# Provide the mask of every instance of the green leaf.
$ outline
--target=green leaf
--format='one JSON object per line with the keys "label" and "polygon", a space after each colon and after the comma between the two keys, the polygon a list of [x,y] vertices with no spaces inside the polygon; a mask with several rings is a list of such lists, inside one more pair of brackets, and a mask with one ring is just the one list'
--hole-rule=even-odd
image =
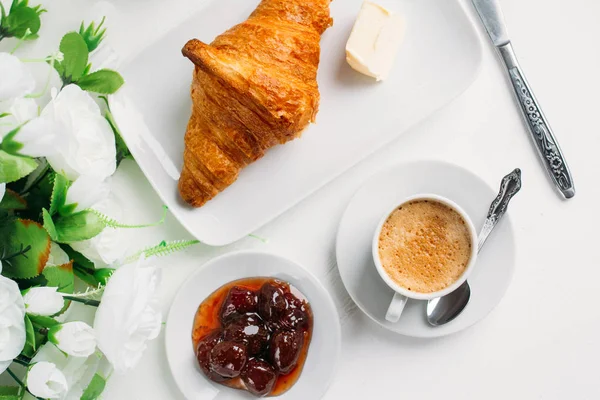
{"label": "green leaf", "polygon": [[23,254],[8,259],[4,259],[3,266],[2,275],[10,278],[23,279],[28,279],[37,276],[41,274],[48,260],[50,251],[51,243],[49,235],[43,227],[38,223],[30,220],[14,219],[9,219],[0,224],[0,249],[4,249],[5,254],[14,254],[25,248],[30,246],[29,250]]}
{"label": "green leaf", "polygon": [[146,224],[142,224],[134,225],[124,224],[94,209],[88,210],[93,213],[104,223],[105,227],[118,228],[142,228],[158,226],[164,223],[167,214],[168,208],[166,205],[163,205],[163,214],[160,220],[154,223]]}
{"label": "green leaf", "polygon": [[120,130],[117,125],[111,112],[109,107],[107,98],[103,96],[100,97],[106,102],[108,110],[106,112],[105,117],[112,129],[115,136],[117,166],[120,165],[121,161],[128,158],[133,159],[133,158],[123,138]]}
{"label": "green leaf", "polygon": [[58,239],[58,235],[53,221],[48,211],[44,208],[43,210],[42,208],[43,226],[44,228],[47,232],[50,237],[53,241],[57,241]]}
{"label": "green leaf", "polygon": [[72,294],[74,289],[74,276],[71,262],[63,265],[57,266],[49,266],[44,269],[43,274],[47,281],[46,286],[54,287],[58,287],[58,291],[62,293]]}
{"label": "green leaf", "polygon": [[115,269],[111,268],[99,268],[101,269],[97,269],[94,273],[94,277],[96,281],[99,285],[106,286],[110,278],[115,271]]}
{"label": "green leaf", "polygon": [[34,326],[42,328],[49,328],[51,327],[59,324],[59,322],[54,319],[54,318],[46,316],[32,315],[28,315],[28,317]]}
{"label": "green leaf", "polygon": [[26,176],[36,169],[38,165],[34,159],[27,157],[17,156],[11,155],[1,150],[0,151],[0,183],[7,183],[19,180],[21,178]]}
{"label": "green leaf", "polygon": [[0,209],[9,210],[23,210],[27,208],[27,204],[26,200],[15,192],[7,188],[5,195],[0,202]]}
{"label": "green leaf", "polygon": [[23,144],[20,143],[14,140],[14,137],[17,135],[21,128],[20,125],[6,134],[3,139],[0,143],[0,149],[10,154],[15,155],[19,155],[19,151],[23,148]]}
{"label": "green leaf", "polygon": [[22,354],[30,358],[34,356],[37,349],[36,343],[35,332],[31,321],[27,315],[25,315],[26,342],[23,351],[22,349]]}
{"label": "green leaf", "polygon": [[21,38],[26,41],[31,41],[35,40],[39,38],[39,34],[35,33],[31,33],[33,34],[26,35],[25,37]]}
{"label": "green leaf", "polygon": [[55,225],[58,238],[56,242],[63,243],[68,243],[90,239],[98,235],[105,228],[105,224],[100,217],[90,210],[85,210],[78,213],[60,217],[55,221]]}
{"label": "green leaf", "polygon": [[11,115],[12,114],[8,113],[4,112],[5,113],[0,113],[0,118],[4,118]]}
{"label": "green leaf", "polygon": [[3,22],[3,27],[7,32],[9,37],[10,36],[18,38],[23,38],[31,34],[37,34],[41,25],[41,20],[37,11],[29,7],[20,7],[15,10],[12,10]]}
{"label": "green leaf", "polygon": [[61,64],[64,69],[64,74],[62,76],[64,83],[76,82],[78,80],[82,77],[87,65],[89,52],[86,43],[80,34],[76,32],[70,32],[63,36],[59,49],[63,54],[64,58]]}
{"label": "green leaf", "polygon": [[80,26],[79,33],[82,36],[86,43],[90,53],[96,49],[102,41],[106,32],[106,28],[102,28],[105,21],[105,17],[103,17],[98,26],[95,26],[95,22],[91,22],[89,26],[86,29],[83,21]]}
{"label": "green leaf", "polygon": [[164,256],[184,250],[189,247],[201,243],[199,240],[180,240],[169,242],[163,241],[155,246],[149,247],[133,255],[126,258],[125,263],[133,262],[139,258],[143,253],[146,258],[155,257],[159,257]]}
{"label": "green leaf", "polygon": [[62,244],[60,247],[65,251],[71,260],[73,260],[73,271],[76,276],[83,281],[89,285],[93,286],[97,286],[99,282],[98,282],[94,276],[96,271],[94,263],[89,260],[84,256],[80,253],[74,250],[68,245]]}
{"label": "green leaf", "polygon": [[95,400],[99,398],[104,390],[106,385],[106,379],[100,375],[96,373],[88,386],[79,400]]}
{"label": "green leaf", "polygon": [[104,94],[113,94],[124,84],[124,80],[118,72],[107,69],[101,69],[83,77],[76,82],[81,88],[87,91]]}
{"label": "green leaf", "polygon": [[50,209],[49,211],[50,215],[55,215],[65,205],[67,192],[69,186],[69,182],[67,178],[60,174],[56,173],[54,179],[53,188],[51,197],[50,202]]}
{"label": "green leaf", "polygon": [[[45,268],[42,274],[47,281],[46,286],[54,287],[58,287],[58,292],[68,294],[72,294],[74,291],[74,276],[72,262],[67,263],[67,264],[59,266],[49,266]],[[62,310],[58,314],[65,312],[71,302],[65,299],[65,304]]]}
{"label": "green leaf", "polygon": [[64,244],[60,246],[67,254],[69,258],[74,261],[74,264],[79,265],[91,272],[95,271],[95,267],[94,263],[87,259],[85,256],[78,252],[68,245]]}
{"label": "green leaf", "polygon": [[[49,209],[49,205],[52,189],[54,177],[54,173],[49,170],[44,172],[42,163],[42,169],[38,169],[19,181],[9,184],[12,189],[21,193],[26,193],[25,197],[27,201],[27,209],[19,212],[19,216],[23,219],[29,219],[41,222],[42,210],[44,208]],[[36,174],[38,177],[34,178]]]}
{"label": "green leaf", "polygon": [[0,400],[20,400],[23,398],[24,392],[21,387],[17,386],[0,386]]}

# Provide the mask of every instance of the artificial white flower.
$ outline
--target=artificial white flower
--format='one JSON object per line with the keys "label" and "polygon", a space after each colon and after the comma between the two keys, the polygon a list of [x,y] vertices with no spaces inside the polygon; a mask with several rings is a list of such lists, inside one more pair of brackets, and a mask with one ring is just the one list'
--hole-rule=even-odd
{"label": "artificial white flower", "polygon": [[40,347],[32,362],[35,363],[43,361],[55,364],[65,377],[67,382],[68,391],[63,398],[65,400],[80,400],[85,390],[88,386],[96,373],[105,377],[109,376],[111,370],[106,359],[98,351],[88,358],[80,357],[73,357],[65,354],[52,343],[46,343]]}
{"label": "artificial white flower", "polygon": [[[57,94],[56,89],[52,89],[52,100],[44,109],[39,117],[26,125],[33,124],[29,128],[39,130],[38,137],[50,131],[54,132],[56,139],[54,145],[56,152],[46,156],[48,161],[54,170],[66,176],[69,180],[74,181],[82,175],[90,176],[102,181],[115,172],[116,166],[116,151],[114,134],[109,124],[101,114],[100,109],[89,94],[73,83],[65,87]],[[40,120],[35,124],[31,123]]]}
{"label": "artificial white flower", "polygon": [[92,207],[107,198],[110,191],[110,187],[106,182],[90,176],[82,175],[70,186],[67,192],[65,205],[66,203],[67,206],[72,204],[76,206],[73,212],[79,212]]}
{"label": "artificial white flower", "polygon": [[11,363],[13,359],[19,355],[24,348],[26,336],[24,319],[25,315],[25,308],[22,297],[17,284],[13,281],[0,275],[0,374],[2,374]]}
{"label": "artificial white flower", "polygon": [[60,399],[64,397],[68,391],[68,386],[67,381],[64,375],[57,367],[54,363],[42,361],[34,364],[30,367],[27,375],[26,382],[28,390],[35,396],[45,399]]}
{"label": "artificial white flower", "polygon": [[0,81],[0,101],[4,101],[15,98],[22,97],[33,92],[35,88],[35,81],[31,73],[24,63],[23,63],[15,56],[5,52],[0,52],[0,75],[2,78]]}
{"label": "artificial white flower", "polygon": [[9,132],[28,121],[37,117],[38,115],[38,107],[37,102],[33,99],[20,97],[8,101],[0,102],[0,114],[7,114],[0,119],[0,138],[4,137]]}
{"label": "artificial white flower", "polygon": [[94,325],[99,348],[111,363],[117,372],[123,373],[133,368],[140,360],[147,346],[147,341],[155,339],[160,332],[162,317],[158,302],[157,290],[160,282],[160,271],[157,267],[149,265],[142,256],[137,263],[125,265],[116,270],[109,280],[96,313]]}
{"label": "artificial white flower", "polygon": [[[93,262],[96,268],[101,268],[115,263],[124,258],[130,247],[130,241],[125,238],[124,230],[107,227],[98,235],[88,240],[74,242],[70,244],[73,249],[82,254],[88,259]],[[95,205],[94,209],[115,219],[120,220],[124,213],[121,203],[116,196],[110,195],[107,199]]]}
{"label": "artificial white flower", "polygon": [[18,154],[33,157],[48,157],[57,154],[59,148],[55,146],[57,142],[57,131],[53,129],[48,129],[45,119],[35,118],[21,126],[12,140],[23,145],[18,151]]}
{"label": "artificial white flower", "polygon": [[26,312],[29,314],[44,316],[51,316],[61,311],[64,306],[64,300],[61,293],[57,292],[58,287],[34,287],[25,291],[23,296]]}
{"label": "artificial white flower", "polygon": [[62,351],[67,354],[76,357],[87,357],[93,354],[96,349],[96,338],[93,330],[87,323],[77,321],[61,324],[51,327],[48,332],[48,339]]}

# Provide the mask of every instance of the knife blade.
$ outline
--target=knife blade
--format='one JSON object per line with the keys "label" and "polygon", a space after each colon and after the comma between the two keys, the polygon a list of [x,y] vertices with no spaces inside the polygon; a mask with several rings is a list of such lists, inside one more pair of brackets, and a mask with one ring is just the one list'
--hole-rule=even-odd
{"label": "knife blade", "polygon": [[473,3],[489,36],[496,47],[504,45],[510,42],[504,21],[504,16],[497,0],[473,0]]}
{"label": "knife blade", "polygon": [[575,191],[572,175],[555,136],[518,62],[507,32],[502,11],[498,0],[471,0],[493,44],[501,56],[506,68],[515,94],[524,118],[539,155],[552,181],[563,196],[568,199],[574,197]]}

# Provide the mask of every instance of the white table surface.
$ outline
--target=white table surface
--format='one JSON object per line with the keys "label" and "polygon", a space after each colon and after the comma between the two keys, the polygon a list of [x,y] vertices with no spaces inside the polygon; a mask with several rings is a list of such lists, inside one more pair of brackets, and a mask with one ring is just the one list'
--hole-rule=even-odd
{"label": "white table surface", "polygon": [[[578,196],[568,202],[560,199],[542,169],[518,111],[503,70],[488,42],[484,42],[483,64],[479,76],[465,94],[383,150],[377,153],[255,233],[270,240],[267,245],[250,237],[225,248],[199,247],[156,261],[165,268],[161,300],[165,316],[177,289],[188,275],[208,259],[234,249],[255,248],[276,252],[295,259],[311,269],[331,291],[342,313],[343,353],[337,376],[325,399],[407,398],[432,399],[600,399],[597,362],[600,357],[600,309],[596,305],[600,268],[598,253],[600,218],[597,205],[600,198],[600,133],[594,120],[599,107],[600,79],[600,2],[596,0],[501,0],[507,22],[520,61],[554,129],[572,168]],[[334,252],[334,239],[339,219],[353,192],[372,174],[400,161],[434,158],[454,162],[477,172],[495,188],[501,177],[517,166],[523,170],[524,187],[510,206],[517,242],[517,270],[512,285],[500,305],[482,322],[462,333],[436,340],[419,340],[390,334],[375,325],[353,306],[339,280]],[[109,21],[109,34],[128,21],[132,34],[111,41],[117,49],[134,56],[134,49],[152,40],[195,5],[195,0],[116,0],[100,6],[116,17]],[[112,376],[103,398],[112,400],[155,399],[181,399],[166,363],[163,335],[150,345],[138,368],[124,376]],[[120,169],[117,179],[130,206],[152,219],[159,213],[161,203],[135,164],[129,162]],[[190,238],[171,216],[163,227],[135,232],[138,241],[151,244],[163,239]],[[77,22],[88,11],[72,8],[65,18]]]}

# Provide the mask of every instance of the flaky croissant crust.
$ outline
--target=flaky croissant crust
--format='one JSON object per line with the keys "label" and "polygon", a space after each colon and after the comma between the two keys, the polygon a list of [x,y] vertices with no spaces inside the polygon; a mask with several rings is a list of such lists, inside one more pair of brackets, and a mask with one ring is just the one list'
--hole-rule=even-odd
{"label": "flaky croissant crust", "polygon": [[320,36],[332,23],[329,11],[330,0],[263,0],[247,20],[220,35],[209,45],[195,39],[190,40],[181,52],[195,64],[191,93],[193,106],[185,137],[184,164],[179,183],[179,190],[183,199],[192,206],[200,207],[234,182],[242,168],[262,157],[267,149],[295,138],[316,118],[320,97],[316,78],[320,55]]}

